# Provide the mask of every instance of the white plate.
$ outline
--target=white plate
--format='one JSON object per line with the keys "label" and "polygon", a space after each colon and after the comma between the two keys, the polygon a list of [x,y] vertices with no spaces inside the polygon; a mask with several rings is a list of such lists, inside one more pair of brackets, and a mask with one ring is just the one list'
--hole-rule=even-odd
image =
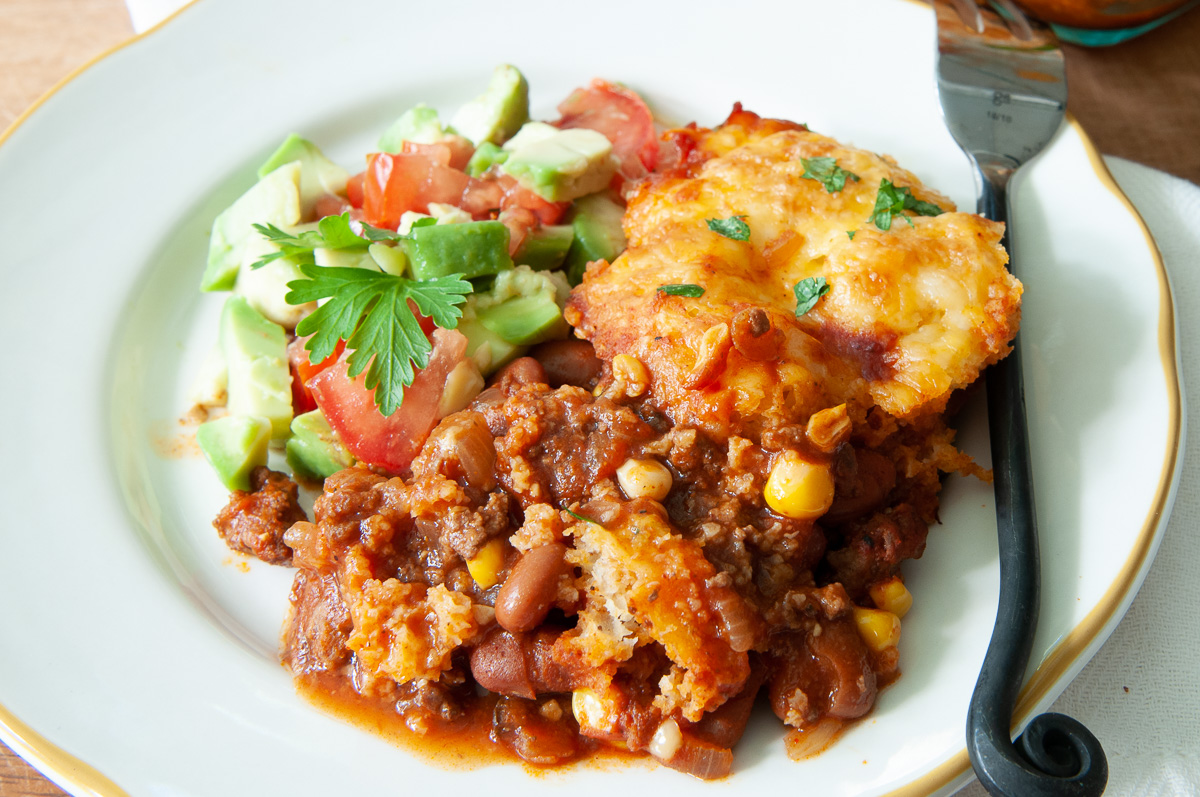
{"label": "white plate", "polygon": [[[450,110],[479,90],[495,63],[516,62],[531,78],[535,115],[553,116],[554,103],[595,75],[622,81],[641,91],[664,119],[717,124],[737,99],[761,114],[796,119],[859,146],[888,153],[967,209],[974,203],[970,169],[942,125],[932,78],[933,26],[927,7],[901,0],[713,4],[610,2],[602,5],[360,2],[343,4],[204,0],[75,77],[7,134],[0,152],[0,241],[6,349],[0,578],[0,737],[72,791],[110,795],[306,794],[488,787],[490,794],[546,793],[567,786],[578,795],[693,786],[666,768],[571,769],[533,778],[518,766],[436,768],[303,702],[274,656],[291,573],[261,565],[240,568],[209,526],[223,492],[197,456],[163,456],[178,435],[185,385],[214,334],[218,297],[197,294],[210,220],[251,182],[254,168],[288,131],[301,131],[348,167],[356,166],[386,122],[419,100]],[[1020,718],[1048,705],[1106,638],[1136,592],[1165,526],[1175,483],[1182,423],[1170,290],[1153,245],[1076,125],[1067,125],[1016,188],[1016,260],[1026,284],[1024,339],[1044,566],[1042,616]],[[810,793],[852,795],[947,793],[968,777],[962,734],[966,707],[993,621],[998,582],[991,488],[952,478],[925,557],[905,569],[917,603],[904,624],[901,680],[882,694],[875,711],[822,756],[799,764],[786,759],[777,722],[757,721],[738,750],[735,775],[705,788],[718,793],[804,783]],[[969,410],[961,442],[986,461],[985,428],[979,406]]]}

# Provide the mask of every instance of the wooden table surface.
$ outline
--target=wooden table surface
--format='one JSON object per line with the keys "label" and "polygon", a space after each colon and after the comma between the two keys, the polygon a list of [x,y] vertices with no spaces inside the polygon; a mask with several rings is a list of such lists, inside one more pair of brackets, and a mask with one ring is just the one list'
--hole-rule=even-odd
{"label": "wooden table surface", "polygon": [[[1070,107],[1102,152],[1135,160],[1200,183],[1200,71],[1200,12],[1199,8],[1154,33],[1121,46],[1097,51],[1068,47],[1068,77],[1071,89]],[[28,107],[70,71],[130,37],[133,33],[123,0],[0,0],[0,129],[6,128]],[[0,744],[0,797],[32,797],[64,793],[5,747]]]}

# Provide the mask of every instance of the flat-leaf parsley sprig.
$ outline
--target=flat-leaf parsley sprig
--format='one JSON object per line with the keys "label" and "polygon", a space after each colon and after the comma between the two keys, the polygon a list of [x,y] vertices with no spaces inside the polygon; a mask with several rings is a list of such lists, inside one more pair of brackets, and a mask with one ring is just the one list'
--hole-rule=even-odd
{"label": "flat-leaf parsley sprig", "polygon": [[825,277],[808,277],[795,284],[793,289],[797,304],[794,315],[798,318],[806,314],[814,307],[821,297],[829,293],[831,288]]}
{"label": "flat-leaf parsley sprig", "polygon": [[805,170],[800,178],[814,180],[823,184],[827,192],[831,194],[839,192],[844,189],[847,178],[857,182],[861,179],[858,175],[842,168],[836,164],[835,158],[831,157],[800,158],[801,164]]}
{"label": "flat-leaf parsley sprig", "polygon": [[749,241],[751,230],[745,220],[745,216],[734,216],[726,219],[714,218],[706,219],[706,224],[710,230],[729,239],[739,241]]}
{"label": "flat-leaf parsley sprig", "polygon": [[359,268],[322,267],[303,263],[299,268],[308,279],[289,281],[286,302],[295,305],[323,299],[329,299],[300,322],[296,329],[298,335],[313,335],[306,345],[311,362],[320,362],[332,355],[339,339],[347,341],[349,377],[357,377],[369,364],[364,387],[374,391],[375,404],[384,416],[391,416],[403,401],[405,386],[411,385],[415,376],[414,368],[427,367],[432,347],[413,312],[409,302],[438,326],[447,329],[455,329],[462,314],[461,307],[473,286],[458,274],[420,281]]}
{"label": "flat-leaf parsley sprig", "polygon": [[271,224],[253,224],[254,228],[264,237],[276,245],[278,250],[266,254],[251,265],[251,269],[257,269],[277,259],[288,257],[302,264],[315,262],[314,249],[319,248],[338,250],[365,248],[375,242],[400,240],[406,237],[395,232],[375,227],[364,222],[354,222],[361,228],[361,235],[356,232],[347,212],[337,216],[326,216],[319,221],[317,230],[310,230],[295,234],[289,233]]}
{"label": "flat-leaf parsley sprig", "polygon": [[934,203],[916,199],[908,187],[897,187],[885,177],[881,182],[872,214],[866,222],[875,224],[882,232],[890,230],[894,214],[900,214],[912,227],[912,220],[902,211],[911,211],[923,216],[937,216],[945,211]]}

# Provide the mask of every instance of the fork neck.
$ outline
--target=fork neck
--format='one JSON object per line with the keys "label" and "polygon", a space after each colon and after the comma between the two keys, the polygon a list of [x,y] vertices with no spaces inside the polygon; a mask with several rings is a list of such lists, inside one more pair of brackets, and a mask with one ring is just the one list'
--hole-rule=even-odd
{"label": "fork neck", "polygon": [[991,220],[1006,223],[1006,229],[1002,243],[1007,250],[1009,244],[1007,228],[1008,218],[1008,184],[1017,167],[1013,164],[999,160],[972,159],[975,169],[975,178],[978,190],[977,213]]}

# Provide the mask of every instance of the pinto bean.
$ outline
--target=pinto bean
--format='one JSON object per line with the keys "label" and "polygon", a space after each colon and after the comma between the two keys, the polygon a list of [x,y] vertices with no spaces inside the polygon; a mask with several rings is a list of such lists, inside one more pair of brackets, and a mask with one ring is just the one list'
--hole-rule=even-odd
{"label": "pinto bean", "polygon": [[704,741],[723,748],[731,748],[737,744],[744,732],[754,707],[755,702],[766,675],[765,668],[756,656],[752,657],[750,674],[742,691],[714,710],[705,714],[698,723],[690,729],[693,734]]}
{"label": "pinto bean", "polygon": [[568,712],[559,712],[559,719],[552,719],[534,703],[516,698],[504,697],[496,705],[493,715],[493,736],[523,760],[536,765],[551,765],[574,758],[578,751],[578,735]]}
{"label": "pinto bean", "polygon": [[590,342],[581,340],[563,340],[542,343],[532,349],[530,355],[542,365],[549,385],[554,388],[570,385],[591,389],[595,387],[602,369],[602,362],[595,354],[593,346]]}
{"label": "pinto bean", "polygon": [[506,395],[526,384],[546,383],[546,374],[540,363],[531,357],[521,357],[506,365],[492,377],[489,384],[499,387]]}
{"label": "pinto bean", "polygon": [[819,636],[810,634],[809,646],[832,682],[828,697],[827,715],[839,719],[853,719],[861,716],[872,708],[877,692],[876,676],[870,664],[868,652],[852,621],[847,618],[822,625],[823,631]]}
{"label": "pinto bean", "polygon": [[808,726],[824,716],[840,719],[852,719],[864,715],[873,705],[877,692],[876,676],[871,667],[868,653],[851,620],[846,616],[836,620],[823,622],[804,635],[796,634],[786,644],[775,651],[774,662],[775,671],[770,682],[770,703],[776,714],[786,723],[794,727]]}
{"label": "pinto bean", "polygon": [[567,564],[565,560],[566,547],[559,543],[550,543],[532,549],[521,556],[513,566],[498,594],[495,605],[497,622],[508,631],[528,631],[538,626],[545,618],[557,595],[559,576],[566,572]]}
{"label": "pinto bean", "polygon": [[573,687],[571,676],[553,659],[552,648],[562,630],[555,628],[543,628],[532,634],[512,633],[494,627],[470,653],[470,665],[472,676],[479,685],[495,693],[531,698],[541,693],[570,691]]}

